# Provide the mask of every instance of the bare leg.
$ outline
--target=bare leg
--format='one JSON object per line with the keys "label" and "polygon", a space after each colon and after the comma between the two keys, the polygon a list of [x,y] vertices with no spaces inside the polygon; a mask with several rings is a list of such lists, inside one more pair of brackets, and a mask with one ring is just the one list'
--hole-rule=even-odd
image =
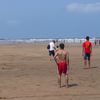
{"label": "bare leg", "polygon": [[61,75],[58,75],[58,84],[61,89]]}
{"label": "bare leg", "polygon": [[50,54],[50,62],[52,60],[52,56]]}
{"label": "bare leg", "polygon": [[88,67],[87,66],[87,60],[84,60],[84,68]]}
{"label": "bare leg", "polygon": [[68,75],[65,75],[65,85],[68,89],[69,83],[69,79]]}
{"label": "bare leg", "polygon": [[88,68],[90,68],[91,64],[89,59],[88,62]]}
{"label": "bare leg", "polygon": [[51,55],[50,57],[50,62],[51,60]]}

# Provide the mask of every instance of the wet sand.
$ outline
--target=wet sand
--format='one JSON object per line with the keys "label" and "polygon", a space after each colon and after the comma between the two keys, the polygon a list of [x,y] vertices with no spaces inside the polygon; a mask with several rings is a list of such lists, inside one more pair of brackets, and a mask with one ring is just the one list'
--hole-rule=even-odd
{"label": "wet sand", "polygon": [[57,68],[56,64],[54,60],[50,61],[48,56],[48,52],[46,48],[47,44],[42,44],[35,43],[31,44],[0,44],[0,99],[3,100],[66,100],[64,99],[71,100],[96,100],[100,100],[100,51],[100,46],[93,47],[93,52],[91,61],[92,61],[91,65],[91,69],[83,69],[83,60],[81,52],[81,45],[75,44],[66,44],[66,48],[65,49],[69,51],[70,57],[70,62],[69,81],[69,88],[65,88],[64,85],[65,80],[63,76],[62,77],[62,87],[60,88],[58,87],[57,80]]}

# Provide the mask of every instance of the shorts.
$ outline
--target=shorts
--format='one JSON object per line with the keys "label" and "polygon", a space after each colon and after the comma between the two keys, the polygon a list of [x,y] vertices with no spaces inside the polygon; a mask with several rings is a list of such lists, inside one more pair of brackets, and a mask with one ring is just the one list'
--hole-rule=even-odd
{"label": "shorts", "polygon": [[55,54],[54,50],[50,51],[49,52],[49,56],[52,56],[50,55],[54,56]]}
{"label": "shorts", "polygon": [[84,57],[84,60],[90,60],[90,54],[88,53],[86,53]]}
{"label": "shorts", "polygon": [[66,62],[59,62],[58,65],[58,74],[61,75],[62,75],[62,73],[66,75],[67,71],[67,66]]}

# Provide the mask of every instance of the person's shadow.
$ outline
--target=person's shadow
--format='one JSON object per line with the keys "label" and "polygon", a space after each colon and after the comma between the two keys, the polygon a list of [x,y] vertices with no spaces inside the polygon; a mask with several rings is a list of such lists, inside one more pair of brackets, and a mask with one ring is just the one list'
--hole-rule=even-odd
{"label": "person's shadow", "polygon": [[[69,83],[68,88],[73,87],[75,87],[79,85],[77,84],[70,84]],[[62,87],[66,87],[66,85],[62,85],[64,86],[60,86]]]}
{"label": "person's shadow", "polygon": [[90,68],[99,68],[96,66],[92,67]]}
{"label": "person's shadow", "polygon": [[94,67],[86,68],[82,68],[85,69],[95,69],[99,67],[95,66]]}
{"label": "person's shadow", "polygon": [[70,84],[67,86],[71,87],[75,87],[79,85],[77,84]]}

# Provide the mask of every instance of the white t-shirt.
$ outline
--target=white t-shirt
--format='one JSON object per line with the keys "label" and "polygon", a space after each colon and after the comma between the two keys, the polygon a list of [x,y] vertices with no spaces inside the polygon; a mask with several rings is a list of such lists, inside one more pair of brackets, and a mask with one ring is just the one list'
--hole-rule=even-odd
{"label": "white t-shirt", "polygon": [[51,42],[49,43],[50,47],[49,51],[50,51],[54,50],[55,46],[54,42]]}

